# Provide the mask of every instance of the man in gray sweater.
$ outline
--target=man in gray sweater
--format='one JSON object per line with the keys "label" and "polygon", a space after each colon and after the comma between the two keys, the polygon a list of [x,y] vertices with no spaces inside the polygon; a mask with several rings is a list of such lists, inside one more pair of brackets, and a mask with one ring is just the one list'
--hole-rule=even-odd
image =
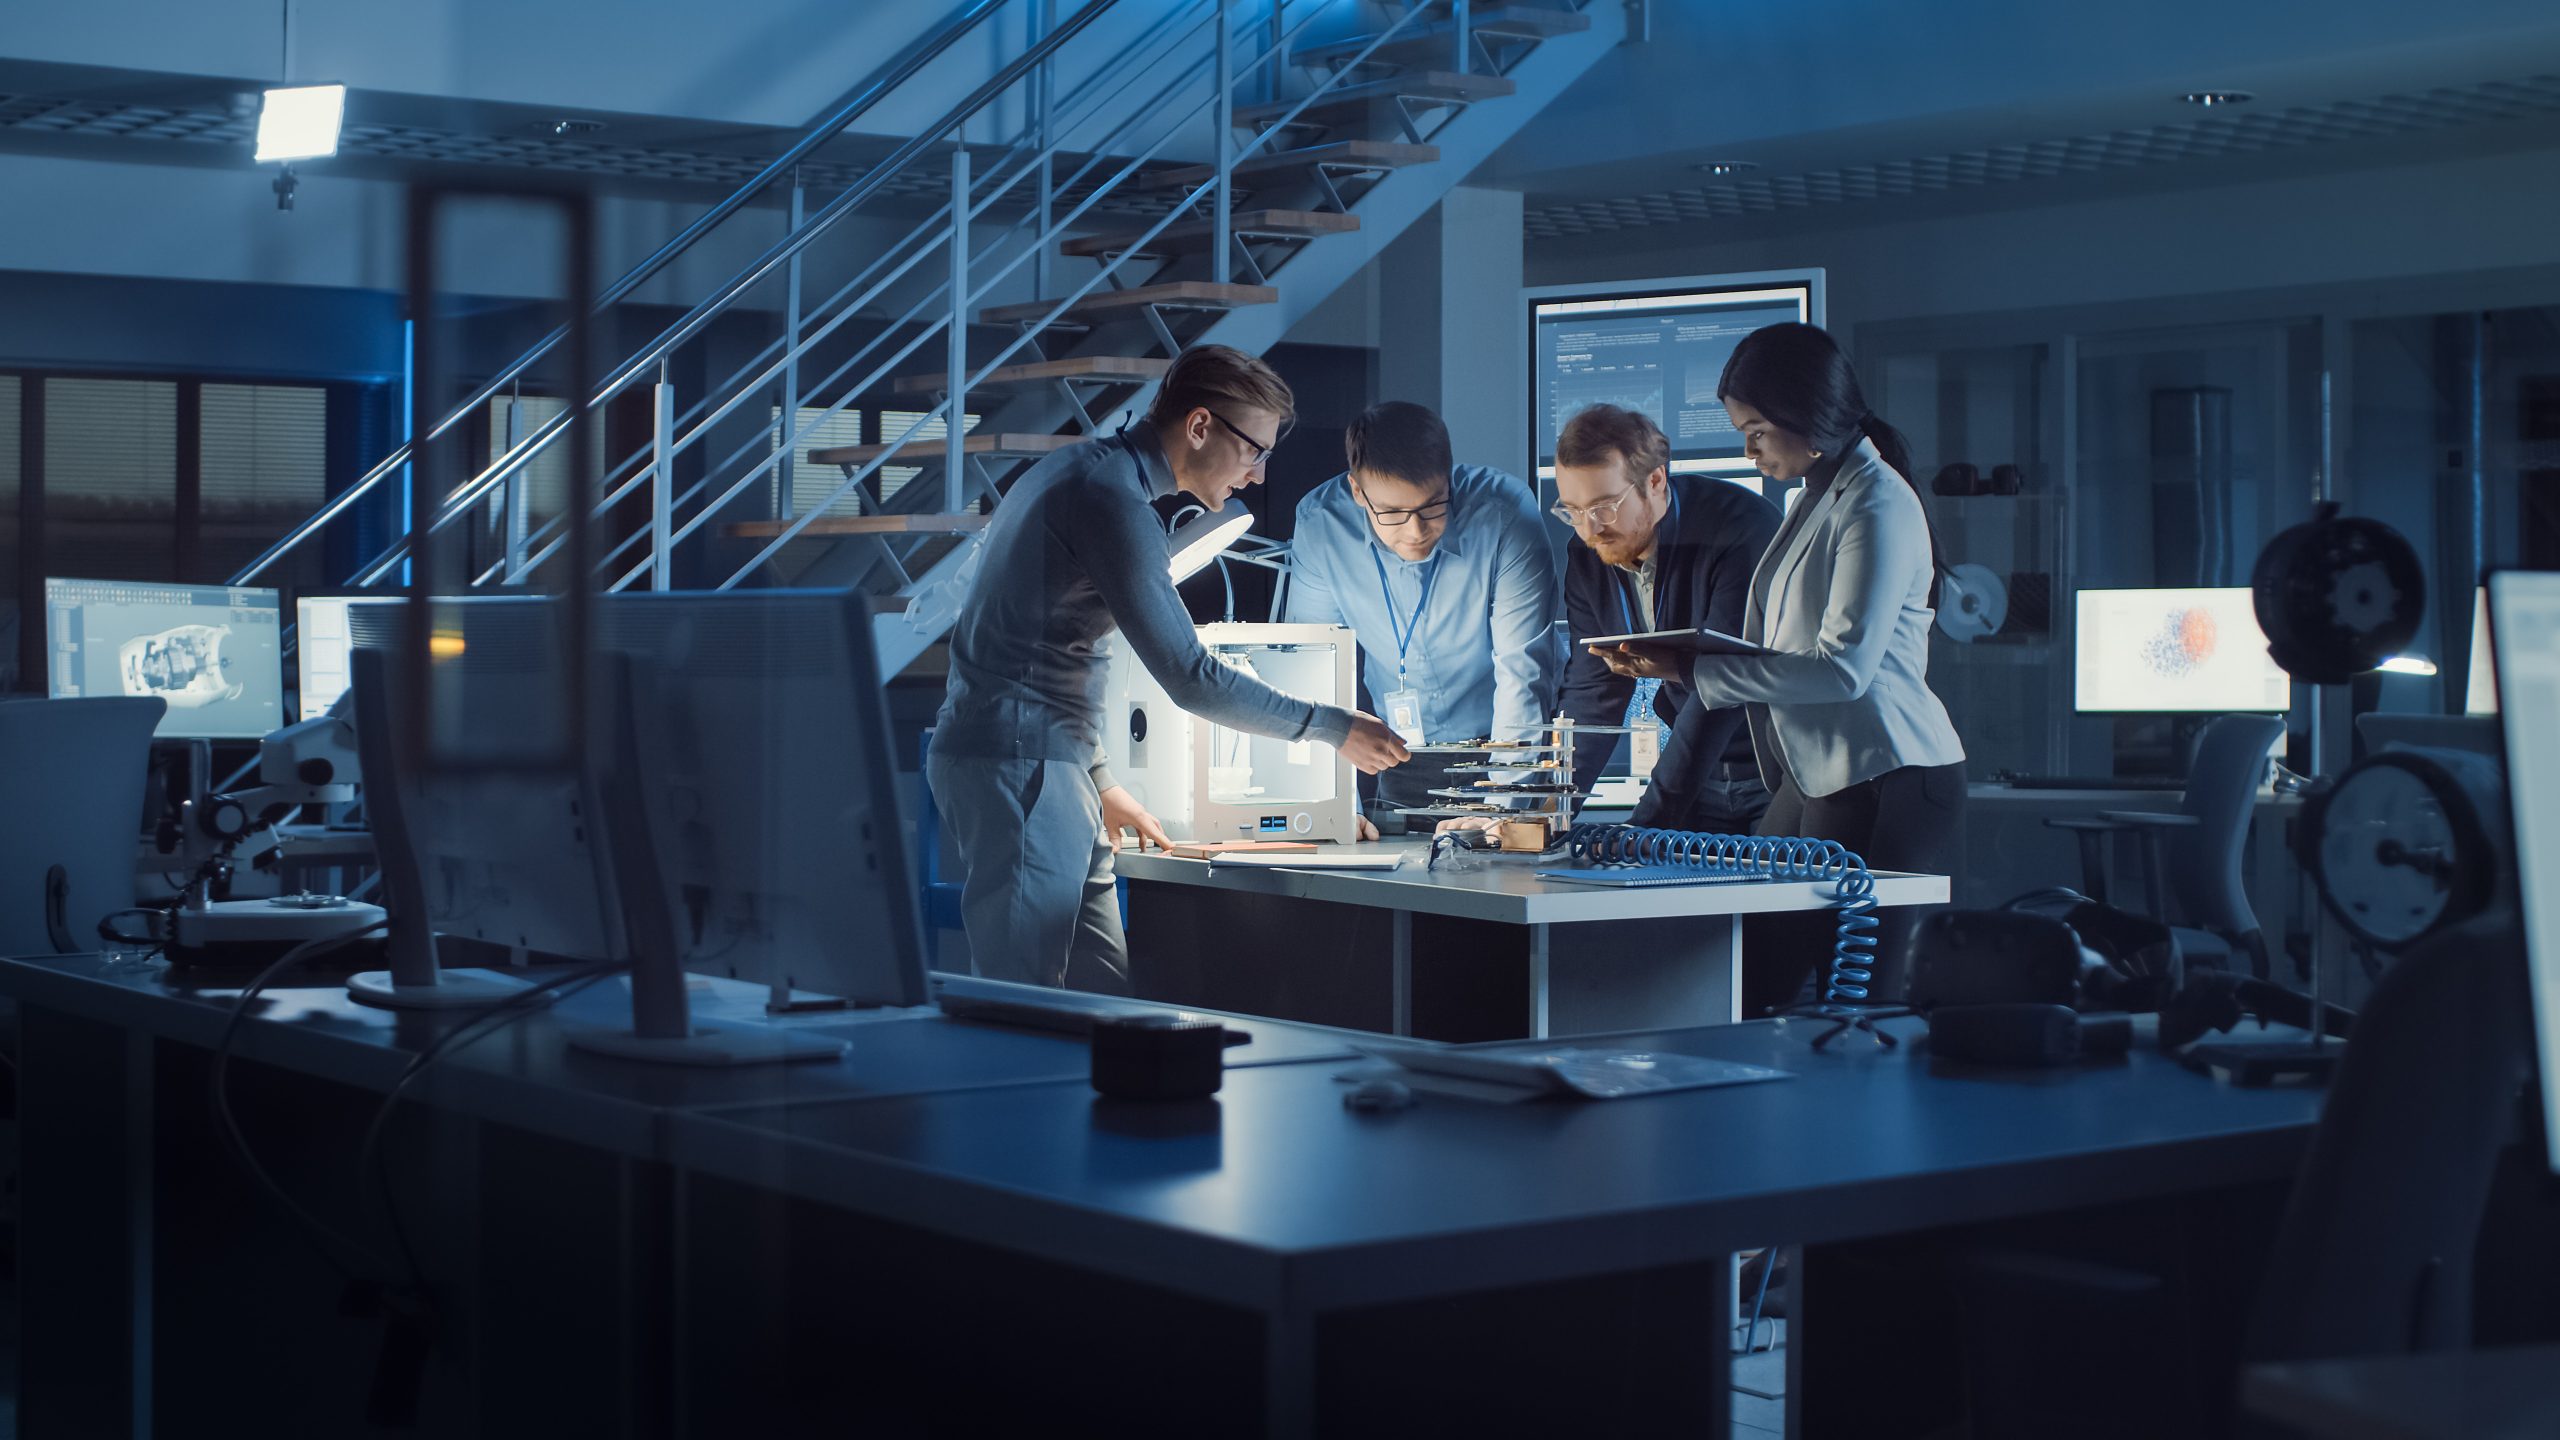
{"label": "man in gray sweater", "polygon": [[1110,990],[1126,989],[1126,945],[1116,905],[1113,857],[1124,826],[1146,843],[1169,844],[1160,826],[1101,765],[1105,637],[1117,626],[1128,648],[1182,708],[1228,728],[1290,740],[1324,740],[1370,774],[1403,762],[1407,747],[1376,716],[1288,696],[1214,659],[1201,643],[1170,579],[1165,529],[1150,505],[1179,490],[1213,511],[1263,476],[1263,464],[1295,412],[1288,386],[1259,360],[1223,346],[1195,346],[1174,361],[1145,420],[1047,457],[1019,480],[996,508],[972,584],[951,633],[949,684],[926,775],[963,858],[962,913],[976,972],[992,978]]}

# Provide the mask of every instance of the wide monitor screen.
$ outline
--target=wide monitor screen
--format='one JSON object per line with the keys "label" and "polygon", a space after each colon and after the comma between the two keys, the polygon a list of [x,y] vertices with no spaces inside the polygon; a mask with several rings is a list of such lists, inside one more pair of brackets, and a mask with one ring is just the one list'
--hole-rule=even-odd
{"label": "wide monitor screen", "polygon": [[46,582],[46,637],[48,693],[55,698],[107,695],[158,696],[169,706],[155,734],[178,739],[247,739],[263,737],[284,725],[279,597],[275,589],[50,578]]}
{"label": "wide monitor screen", "polygon": [[2281,713],[2291,708],[2291,679],[2268,654],[2248,587],[2212,588],[2083,590],[2076,595],[2075,709],[2085,713]]}
{"label": "wide monitor screen", "polygon": [[2503,572],[2491,577],[2492,640],[2499,698],[2501,702],[2511,812],[2543,1096],[2547,1159],[2560,1172],[2560,748],[2551,738],[2560,728],[2560,573]]}
{"label": "wide monitor screen", "polygon": [[1724,367],[1743,337],[1760,328],[1788,321],[1822,322],[1821,271],[1712,276],[1581,287],[1549,287],[1528,291],[1531,338],[1533,463],[1541,480],[1553,477],[1556,437],[1565,420],[1590,405],[1609,402],[1653,417],[1672,444],[1671,470],[1746,475],[1755,472],[1716,392]]}

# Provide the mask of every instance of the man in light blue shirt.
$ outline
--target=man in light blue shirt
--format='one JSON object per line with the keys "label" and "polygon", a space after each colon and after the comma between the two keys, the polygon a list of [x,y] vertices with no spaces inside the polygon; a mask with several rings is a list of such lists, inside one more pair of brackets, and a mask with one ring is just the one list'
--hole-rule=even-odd
{"label": "man in light blue shirt", "polygon": [[[1455,467],[1446,426],[1427,406],[1391,400],[1357,417],[1345,436],[1349,472],[1314,489],[1297,507],[1285,617],[1287,622],[1348,625],[1359,636],[1364,680],[1376,710],[1412,744],[1532,738],[1552,712],[1565,655],[1554,629],[1561,605],[1553,562],[1532,489],[1518,478],[1484,466]],[[1377,811],[1385,829],[1397,807],[1431,804],[1428,791],[1450,784],[1437,767],[1418,759],[1380,776]]]}

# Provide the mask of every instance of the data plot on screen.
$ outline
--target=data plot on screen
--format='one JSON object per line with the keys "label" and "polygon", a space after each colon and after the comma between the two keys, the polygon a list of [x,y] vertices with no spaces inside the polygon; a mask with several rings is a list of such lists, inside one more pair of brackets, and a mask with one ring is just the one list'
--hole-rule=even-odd
{"label": "data plot on screen", "polygon": [[2248,588],[2084,590],[2077,595],[2076,709],[2090,713],[2276,713],[2291,708],[2291,678],[2270,658]]}

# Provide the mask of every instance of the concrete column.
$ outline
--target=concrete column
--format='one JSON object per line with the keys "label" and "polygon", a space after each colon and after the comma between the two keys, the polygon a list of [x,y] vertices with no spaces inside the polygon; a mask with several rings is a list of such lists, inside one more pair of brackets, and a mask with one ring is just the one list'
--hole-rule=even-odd
{"label": "concrete column", "polygon": [[1521,291],[1523,280],[1522,196],[1516,191],[1457,188],[1385,250],[1378,262],[1379,399],[1409,400],[1432,406],[1448,424],[1457,463],[1490,465],[1527,478],[1529,440],[1527,329]]}

